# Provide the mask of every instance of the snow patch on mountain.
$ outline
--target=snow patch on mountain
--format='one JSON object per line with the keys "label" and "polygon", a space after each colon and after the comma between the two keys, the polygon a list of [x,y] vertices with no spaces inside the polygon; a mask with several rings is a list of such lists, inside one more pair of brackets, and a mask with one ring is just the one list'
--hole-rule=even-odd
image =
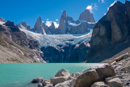
{"label": "snow patch on mountain", "polygon": [[115,0],[108,8],[108,12],[109,10],[109,9],[117,3],[117,0]]}
{"label": "snow patch on mountain", "polygon": [[0,25],[2,25],[6,23],[2,21],[1,22],[0,20]]}
{"label": "snow patch on mountain", "polygon": [[91,38],[92,33],[92,29],[89,33],[81,34],[64,34],[50,35],[45,35],[37,33],[35,33],[31,31],[24,29],[19,29],[22,31],[26,33],[26,35],[27,35],[32,37],[38,41],[42,47],[54,46],[55,47],[59,45],[73,44],[71,45],[76,44],[83,42],[89,42]]}
{"label": "snow patch on mountain", "polygon": [[57,27],[58,29],[59,25],[57,22],[51,21],[46,21],[46,26],[50,27],[52,24],[53,22],[56,29]]}

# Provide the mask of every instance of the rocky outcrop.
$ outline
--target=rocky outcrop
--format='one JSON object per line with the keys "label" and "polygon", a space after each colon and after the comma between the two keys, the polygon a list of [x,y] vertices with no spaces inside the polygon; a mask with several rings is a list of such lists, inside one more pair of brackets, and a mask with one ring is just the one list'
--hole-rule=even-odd
{"label": "rocky outcrop", "polygon": [[32,38],[27,37],[25,33],[20,31],[20,30],[13,22],[9,21],[8,20],[5,24],[1,25],[0,26],[0,55],[1,53],[0,60],[1,60],[0,63],[24,63],[31,62],[29,63],[36,62],[44,62],[44,60],[42,58],[42,54],[40,50],[39,43],[35,40]]}
{"label": "rocky outcrop", "polygon": [[39,17],[36,22],[33,30],[38,33],[40,33],[46,35],[45,29],[45,25],[42,21],[41,17]]}
{"label": "rocky outcrop", "polygon": [[44,60],[46,60],[46,61],[51,63],[54,62],[52,63],[56,62],[54,63],[61,62],[71,62],[76,63],[77,62],[81,62],[85,61],[85,59],[87,55],[87,50],[89,47],[89,43],[85,42],[84,43],[80,43],[75,45],[69,45],[69,44],[64,46],[60,46],[54,47],[50,46],[46,47],[42,47],[42,49],[41,49],[44,53]]}
{"label": "rocky outcrop", "polygon": [[129,23],[130,25],[130,18],[129,20],[130,15],[128,10],[130,7],[130,2],[128,1],[124,4],[118,1],[111,7],[110,7],[108,12],[104,17],[99,20],[99,21],[95,26],[93,30],[92,38],[90,44],[91,44],[91,48],[89,52],[88,62],[93,62],[91,61],[95,62],[93,61],[99,62],[105,59],[109,58],[113,56],[117,53],[125,49],[130,46],[127,44],[129,44],[130,32],[130,28]]}
{"label": "rocky outcrop", "polygon": [[66,23],[66,19],[67,15],[66,17],[66,11],[63,11],[63,12],[60,19],[59,30],[58,32],[62,34],[65,34],[66,32],[66,26],[67,28]]}

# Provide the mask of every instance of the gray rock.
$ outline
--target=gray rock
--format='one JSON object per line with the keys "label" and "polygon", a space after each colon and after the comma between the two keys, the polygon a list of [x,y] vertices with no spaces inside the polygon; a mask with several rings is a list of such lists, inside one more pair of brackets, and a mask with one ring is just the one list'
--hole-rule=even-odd
{"label": "gray rock", "polygon": [[107,85],[103,82],[96,82],[90,87],[110,87]]}
{"label": "gray rock", "polygon": [[42,83],[38,83],[38,87],[43,87],[43,84]]}
{"label": "gray rock", "polygon": [[118,78],[114,78],[112,79],[107,82],[110,87],[124,87],[122,85],[122,81]]}
{"label": "gray rock", "polygon": [[42,83],[43,82],[43,78],[41,77],[39,77],[34,79],[30,82],[33,83]]}
{"label": "gray rock", "polygon": [[101,80],[100,76],[98,74],[95,69],[91,69],[93,70],[89,70],[84,73],[77,78],[75,85],[75,87],[90,87],[93,83]]}
{"label": "gray rock", "polygon": [[45,86],[49,84],[51,84],[50,80],[44,80],[43,83],[44,87]]}
{"label": "gray rock", "polygon": [[97,68],[96,69],[96,70],[99,75],[101,79],[106,79],[104,78],[115,76],[116,74],[112,66],[110,65],[104,65],[104,66]]}
{"label": "gray rock", "polygon": [[69,77],[70,75],[70,74],[66,69],[62,69],[60,70],[59,70],[55,76],[56,77],[64,76]]}
{"label": "gray rock", "polygon": [[58,77],[55,77],[50,79],[50,82],[54,85],[58,84],[59,83],[66,81],[68,77],[62,76]]}

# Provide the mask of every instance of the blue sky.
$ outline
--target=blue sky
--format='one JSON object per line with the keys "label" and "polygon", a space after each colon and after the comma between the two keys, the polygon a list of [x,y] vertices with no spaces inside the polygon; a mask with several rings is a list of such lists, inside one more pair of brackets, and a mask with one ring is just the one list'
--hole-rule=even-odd
{"label": "blue sky", "polygon": [[[33,26],[36,20],[39,16],[41,16],[43,21],[46,21],[48,19],[51,21],[56,21],[57,18],[59,20],[63,10],[66,10],[67,14],[67,15],[73,17],[76,21],[79,17],[80,13],[84,11],[85,10],[87,6],[92,6],[92,11],[94,15],[95,20],[97,21],[107,12],[107,8],[111,5],[110,4],[114,2],[114,0],[0,0],[1,5],[0,6],[0,17],[1,17],[5,18],[6,22],[8,20],[14,21],[17,24],[22,21],[26,21],[29,25]],[[117,0],[124,3],[125,0]]]}

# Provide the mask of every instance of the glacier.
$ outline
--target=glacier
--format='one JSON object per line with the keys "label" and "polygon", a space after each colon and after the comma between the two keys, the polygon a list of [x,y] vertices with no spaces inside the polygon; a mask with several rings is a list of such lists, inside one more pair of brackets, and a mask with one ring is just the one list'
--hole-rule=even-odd
{"label": "glacier", "polygon": [[38,33],[30,31],[25,28],[19,29],[22,31],[28,36],[30,36],[37,40],[40,44],[41,47],[46,47],[51,46],[55,47],[59,45],[63,45],[61,46],[68,44],[74,45],[82,42],[89,42],[91,38],[92,34],[92,29],[89,33],[79,34],[61,34],[49,35],[45,35]]}

